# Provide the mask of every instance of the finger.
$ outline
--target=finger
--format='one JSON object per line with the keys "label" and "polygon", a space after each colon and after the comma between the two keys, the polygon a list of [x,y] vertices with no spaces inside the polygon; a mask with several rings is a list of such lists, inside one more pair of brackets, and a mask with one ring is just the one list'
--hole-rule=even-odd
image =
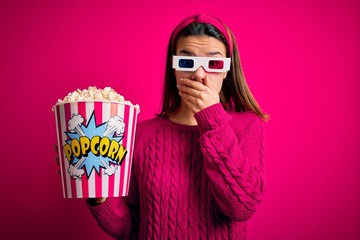
{"label": "finger", "polygon": [[195,90],[201,91],[205,90],[207,87],[203,84],[197,81],[191,80],[193,79],[184,78],[180,78],[180,80],[178,84],[178,85],[182,86],[186,86],[190,88],[197,89]]}
{"label": "finger", "polygon": [[185,104],[192,112],[196,113],[200,111],[199,107],[197,107],[199,106],[195,104],[188,99],[190,98],[184,98],[186,97],[182,98],[184,103],[185,103]]}
{"label": "finger", "polygon": [[182,93],[193,96],[194,97],[200,97],[200,91],[197,90],[193,88],[189,87],[185,85],[178,85],[179,94]]}
{"label": "finger", "polygon": [[191,110],[196,113],[197,112],[204,108],[204,101],[200,98],[198,98],[184,92],[180,93],[182,92],[179,93],[182,99],[185,103],[190,109]]}
{"label": "finger", "polygon": [[206,94],[210,92],[212,90],[203,84],[199,82],[186,78],[180,78],[180,80],[177,86],[180,92],[184,92],[187,93],[196,98],[204,99],[205,95],[203,94]]}
{"label": "finger", "polygon": [[198,98],[186,92],[181,92],[183,91],[179,92],[179,94],[183,99],[188,101],[192,104],[196,104],[198,99]]}

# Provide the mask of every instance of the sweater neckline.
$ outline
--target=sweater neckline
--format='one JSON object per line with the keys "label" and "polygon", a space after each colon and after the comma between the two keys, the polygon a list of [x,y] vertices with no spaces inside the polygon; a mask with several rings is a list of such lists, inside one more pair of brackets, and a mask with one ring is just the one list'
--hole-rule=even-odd
{"label": "sweater neckline", "polygon": [[185,125],[174,122],[167,118],[159,117],[166,125],[170,127],[181,131],[192,132],[197,132],[198,130],[198,126],[196,125]]}

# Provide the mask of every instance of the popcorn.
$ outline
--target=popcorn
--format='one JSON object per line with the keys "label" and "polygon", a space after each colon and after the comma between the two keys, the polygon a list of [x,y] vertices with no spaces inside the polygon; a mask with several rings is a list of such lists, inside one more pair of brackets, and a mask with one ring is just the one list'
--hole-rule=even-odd
{"label": "popcorn", "polygon": [[107,101],[114,101],[134,106],[137,110],[139,110],[139,106],[138,104],[134,105],[129,101],[125,100],[125,99],[122,95],[118,94],[115,90],[110,87],[106,87],[103,89],[99,89],[95,86],[91,86],[87,88],[89,89],[84,89],[82,90],[78,89],[75,91],[70,93],[63,99],[58,99],[57,103],[62,103],[71,102],[92,100]]}

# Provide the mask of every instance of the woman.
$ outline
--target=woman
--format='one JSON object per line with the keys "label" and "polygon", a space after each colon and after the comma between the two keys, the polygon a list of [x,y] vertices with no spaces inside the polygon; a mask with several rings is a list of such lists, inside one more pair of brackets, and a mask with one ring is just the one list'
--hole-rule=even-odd
{"label": "woman", "polygon": [[263,196],[265,183],[263,166],[264,156],[263,120],[267,120],[268,116],[264,114],[252,95],[246,83],[241,67],[235,38],[228,27],[219,20],[209,15],[199,14],[187,18],[175,28],[169,41],[162,109],[158,116],[138,124],[134,155],[132,176],[129,196],[123,198],[89,199],[88,206],[100,226],[115,239],[246,239],[247,220],[252,217]]}

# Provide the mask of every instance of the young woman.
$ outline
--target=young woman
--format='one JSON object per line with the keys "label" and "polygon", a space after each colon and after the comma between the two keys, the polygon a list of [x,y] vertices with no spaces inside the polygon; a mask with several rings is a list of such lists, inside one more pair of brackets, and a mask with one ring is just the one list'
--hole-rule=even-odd
{"label": "young woman", "polygon": [[138,123],[134,154],[132,176],[129,196],[121,198],[88,199],[88,206],[100,226],[109,234],[117,239],[246,239],[247,222],[253,215],[263,196],[265,183],[264,174],[264,136],[263,123],[268,117],[261,109],[252,95],[246,83],[241,66],[235,38],[230,29],[218,19],[209,15],[199,14],[188,17],[175,28],[169,41],[163,97],[162,111],[157,117]]}

